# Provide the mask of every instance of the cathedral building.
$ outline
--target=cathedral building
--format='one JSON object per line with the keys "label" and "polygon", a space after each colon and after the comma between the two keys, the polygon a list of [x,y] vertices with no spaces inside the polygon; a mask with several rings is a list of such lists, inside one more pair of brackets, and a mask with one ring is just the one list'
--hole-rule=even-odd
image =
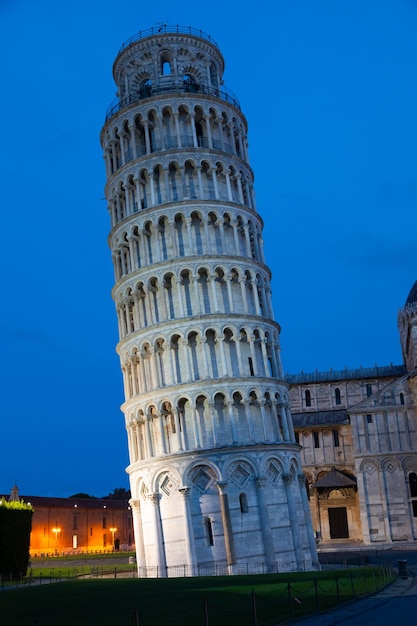
{"label": "cathedral building", "polygon": [[293,375],[287,377],[290,387],[290,402],[296,440],[302,447],[301,458],[308,485],[309,499],[315,533],[320,546],[341,543],[372,545],[417,540],[417,281],[398,315],[398,321],[404,364],[400,365]]}
{"label": "cathedral building", "polygon": [[255,204],[254,177],[248,158],[248,125],[236,96],[223,84],[224,60],[216,41],[198,29],[164,26],[139,33],[123,44],[112,67],[118,98],[108,109],[101,135],[107,178],[105,189],[110,217],[110,244],[116,281],[112,293],[117,313],[120,339],[117,347],[124,379],[125,402],[122,406],[129,445],[129,477],[139,575],[192,575],[200,573],[291,570],[319,567],[300,453],[290,414],[288,388],[281,363],[279,325],[273,318],[269,270],[264,257],[262,234],[263,222]]}

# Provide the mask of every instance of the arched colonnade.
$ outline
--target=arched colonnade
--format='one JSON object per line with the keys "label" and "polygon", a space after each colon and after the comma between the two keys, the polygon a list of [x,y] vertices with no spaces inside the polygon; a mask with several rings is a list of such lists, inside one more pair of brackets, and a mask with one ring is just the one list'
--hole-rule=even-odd
{"label": "arched colonnade", "polygon": [[239,329],[231,324],[222,330],[208,324],[203,328],[194,328],[186,334],[176,330],[170,335],[158,334],[154,340],[143,340],[140,345],[135,344],[121,354],[122,371],[124,376],[125,392],[126,399],[166,387],[191,382],[227,378],[242,378],[249,379],[254,377],[283,379],[278,334],[246,326]]}
{"label": "arched colonnade", "polygon": [[206,265],[195,269],[185,268],[174,271],[164,269],[159,273],[153,273],[147,279],[138,281],[119,290],[116,296],[116,308],[119,326],[119,335],[121,340],[131,333],[156,324],[186,317],[215,315],[217,313],[252,315],[269,319],[273,319],[271,292],[267,278],[262,270],[256,273],[238,266],[231,267],[230,270],[224,266]]}
{"label": "arched colonnade", "polygon": [[126,424],[131,462],[142,461],[154,457],[207,448],[230,446],[251,445],[259,443],[295,443],[294,434],[287,399],[279,393],[269,390],[252,389],[248,392],[238,388],[230,391],[213,391],[212,395],[199,392],[192,396],[179,394],[178,398],[140,406],[126,413]]}
{"label": "arched colonnade", "polygon": [[110,242],[115,270],[115,277],[118,281],[125,275],[140,268],[179,257],[224,255],[248,258],[264,264],[265,260],[263,251],[262,226],[254,217],[213,210],[207,211],[193,207],[188,213],[179,212],[170,218],[163,213],[145,217],[140,221],[135,221],[126,228],[116,231],[113,235]]}
{"label": "arched colonnade", "polygon": [[243,117],[225,105],[219,109],[220,103],[211,103],[194,96],[187,96],[186,100],[172,99],[169,104],[163,103],[141,104],[139,113],[137,107],[132,111],[127,111],[124,118],[119,117],[109,124],[102,139],[108,179],[120,168],[132,161],[144,156],[148,157],[154,153],[169,150],[177,151],[186,148],[206,148],[224,152],[249,162],[247,147],[246,124]]}

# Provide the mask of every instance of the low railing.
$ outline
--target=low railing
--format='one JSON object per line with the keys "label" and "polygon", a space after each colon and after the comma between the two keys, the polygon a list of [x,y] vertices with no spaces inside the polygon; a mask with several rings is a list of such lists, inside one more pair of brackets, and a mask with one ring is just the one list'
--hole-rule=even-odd
{"label": "low railing", "polygon": [[185,93],[210,95],[221,99],[229,103],[240,110],[240,104],[234,93],[227,89],[219,90],[216,88],[204,85],[192,84],[185,83],[183,84],[156,86],[147,86],[123,99],[112,102],[106,112],[106,121],[119,111],[124,108],[138,101],[155,96],[176,93]]}
{"label": "low railing", "polygon": [[[191,584],[187,581],[175,583],[176,594],[163,595],[167,588],[166,581],[159,580],[138,589],[140,600],[139,608],[134,609],[132,604],[118,607],[118,620],[124,623],[145,624],[180,624],[184,626],[214,626],[221,623],[261,625],[292,622],[312,614],[318,615],[335,606],[376,593],[395,580],[396,575],[390,567],[368,567],[324,573],[291,574],[261,578],[251,576],[238,582],[235,589],[228,590],[229,585],[224,580],[212,585],[204,581]],[[8,583],[3,581],[1,590],[44,585],[72,579],[76,576],[62,576],[51,570],[49,576],[27,577],[23,580]],[[134,568],[129,572],[108,571],[104,572],[92,567],[90,572],[83,578],[137,578]],[[84,590],[82,582],[78,588],[79,598],[88,597],[93,606],[103,596],[103,590],[97,585],[93,591],[89,585]],[[78,606],[73,610],[72,593],[66,600],[64,595],[60,606],[67,616],[79,610]],[[2,616],[6,602],[12,610],[16,616],[16,599],[13,595],[9,602],[3,597]],[[104,593],[116,594],[121,587],[118,581],[117,588],[106,583]],[[151,589],[159,591],[160,597],[164,597],[163,606],[155,603],[155,594],[146,592]],[[89,624],[101,624],[100,617],[92,614]],[[187,595],[187,602],[177,601],[179,596]],[[47,601],[48,596],[43,592],[42,598]],[[32,604],[30,610],[33,617]],[[29,623],[27,618],[23,623]]]}
{"label": "low railing", "polygon": [[141,31],[130,38],[122,44],[118,54],[119,54],[125,49],[133,43],[141,39],[155,35],[175,33],[176,34],[185,34],[195,36],[205,40],[217,48],[219,48],[218,44],[207,34],[201,30],[193,28],[189,26],[187,27],[176,25],[171,26],[162,22],[160,25]]}

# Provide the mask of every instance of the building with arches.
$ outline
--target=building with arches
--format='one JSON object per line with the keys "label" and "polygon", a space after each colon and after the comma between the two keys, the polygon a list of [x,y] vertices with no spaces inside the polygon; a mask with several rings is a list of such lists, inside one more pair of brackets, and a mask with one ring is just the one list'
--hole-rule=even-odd
{"label": "building with arches", "polygon": [[290,403],[297,442],[302,446],[301,458],[309,487],[309,498],[314,530],[321,546],[346,542],[370,544],[417,540],[417,285],[416,281],[397,317],[404,363],[400,365],[325,372],[303,373],[286,377],[290,386]]}
{"label": "building with arches", "polygon": [[189,28],[164,26],[139,33],[122,45],[112,68],[118,91],[116,101],[109,107],[101,134],[107,174],[106,188],[111,227],[109,239],[115,274],[114,295],[120,338],[117,348],[123,373],[125,400],[123,407],[129,446],[129,468],[138,567],[140,575],[172,575],[179,569],[190,574],[223,570],[233,573],[255,568],[264,571],[316,568],[318,562],[298,444],[295,439],[280,354],[279,325],[274,321],[271,301],[270,272],[263,255],[262,220],[256,209],[252,171],[247,151],[247,123],[236,97],[223,83],[224,60],[217,44],[205,33]]}

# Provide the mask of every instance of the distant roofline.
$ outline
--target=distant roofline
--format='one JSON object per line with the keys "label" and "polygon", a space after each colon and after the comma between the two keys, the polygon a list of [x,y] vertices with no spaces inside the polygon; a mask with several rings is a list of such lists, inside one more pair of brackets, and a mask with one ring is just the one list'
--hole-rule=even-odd
{"label": "distant roofline", "polygon": [[348,424],[350,420],[349,420],[348,409],[341,409],[337,410],[328,410],[305,412],[291,412],[294,428],[323,427],[327,427],[333,424]]}
{"label": "distant roofline", "polygon": [[381,378],[401,376],[407,373],[406,365],[391,365],[387,366],[376,366],[369,368],[362,368],[339,370],[331,370],[323,372],[318,371],[309,373],[302,372],[297,374],[286,374],[285,379],[290,385],[295,384],[301,384],[336,381],[344,380],[361,379]]}
{"label": "distant roofline", "polygon": [[[103,508],[114,509],[126,509],[130,506],[128,500],[113,500],[102,498],[66,498],[22,495],[19,494],[19,501],[22,500],[26,503],[31,503],[36,509],[36,506],[43,507],[78,508],[105,509]],[[7,501],[9,500],[10,494],[0,494],[0,499],[3,498]]]}

